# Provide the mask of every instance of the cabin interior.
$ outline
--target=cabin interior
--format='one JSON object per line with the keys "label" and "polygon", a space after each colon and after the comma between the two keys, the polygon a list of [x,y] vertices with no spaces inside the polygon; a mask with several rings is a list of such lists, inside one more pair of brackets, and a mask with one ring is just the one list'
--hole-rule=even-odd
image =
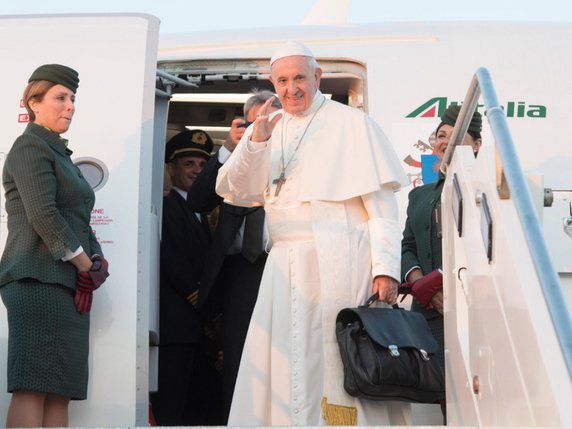
{"label": "cabin interior", "polygon": [[[201,129],[209,134],[215,143],[214,152],[223,144],[228,134],[232,120],[238,117],[243,117],[243,104],[254,90],[274,90],[269,78],[270,70],[268,66],[269,58],[226,60],[210,60],[172,61],[159,63],[156,89],[170,95],[165,143],[176,134],[186,129]],[[320,84],[321,91],[327,96],[339,102],[359,108],[367,110],[367,100],[365,99],[366,69],[362,63],[345,60],[326,59],[319,61],[323,72]],[[168,177],[165,173],[163,192],[167,193],[171,186]]]}

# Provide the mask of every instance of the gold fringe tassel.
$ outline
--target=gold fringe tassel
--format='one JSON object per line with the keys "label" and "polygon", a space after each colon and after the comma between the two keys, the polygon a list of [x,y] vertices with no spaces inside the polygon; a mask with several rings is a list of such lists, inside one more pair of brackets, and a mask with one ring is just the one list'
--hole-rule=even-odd
{"label": "gold fringe tassel", "polygon": [[322,412],[324,419],[329,426],[357,426],[357,409],[353,407],[344,406],[332,404],[328,404],[327,398],[323,396],[321,403]]}

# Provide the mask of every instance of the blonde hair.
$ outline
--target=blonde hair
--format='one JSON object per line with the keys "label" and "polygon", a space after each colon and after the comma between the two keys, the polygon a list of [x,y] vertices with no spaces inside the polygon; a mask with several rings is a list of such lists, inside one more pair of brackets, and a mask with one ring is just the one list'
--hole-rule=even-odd
{"label": "blonde hair", "polygon": [[36,118],[34,113],[31,108],[29,103],[32,99],[38,102],[41,102],[46,93],[54,86],[58,84],[53,82],[45,80],[36,80],[29,83],[26,87],[23,93],[22,99],[25,107],[29,115],[29,121],[34,122]]}

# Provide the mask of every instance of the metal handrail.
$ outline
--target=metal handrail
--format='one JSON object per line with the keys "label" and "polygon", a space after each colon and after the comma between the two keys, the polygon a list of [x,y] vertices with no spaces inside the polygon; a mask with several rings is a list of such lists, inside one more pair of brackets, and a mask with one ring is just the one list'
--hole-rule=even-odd
{"label": "metal handrail", "polygon": [[176,84],[187,87],[198,88],[198,84],[180,78],[158,69],[157,68],[156,73],[157,77],[173,82],[171,84],[167,84],[166,87],[167,91],[162,91],[156,88],[156,95],[163,97],[167,97],[170,98],[172,90],[172,85]]}
{"label": "metal handrail", "polygon": [[551,259],[545,242],[536,210],[524,176],[508,126],[504,112],[500,105],[488,70],[484,68],[479,68],[472,80],[466,97],[462,106],[440,169],[445,173],[452,159],[454,148],[461,143],[466,132],[479,98],[482,92],[487,118],[493,134],[497,153],[502,165],[502,171],[515,205],[547,305],[558,339],[569,374],[572,378],[572,321],[561,288],[559,279]]}
{"label": "metal handrail", "polygon": [[[462,105],[452,133],[440,167],[441,171],[446,175],[446,170],[450,164],[453,154],[454,148],[462,143],[464,137],[468,129],[473,113],[476,109],[481,90],[476,74],[471,82],[465,98]],[[482,71],[486,69],[478,69]]]}

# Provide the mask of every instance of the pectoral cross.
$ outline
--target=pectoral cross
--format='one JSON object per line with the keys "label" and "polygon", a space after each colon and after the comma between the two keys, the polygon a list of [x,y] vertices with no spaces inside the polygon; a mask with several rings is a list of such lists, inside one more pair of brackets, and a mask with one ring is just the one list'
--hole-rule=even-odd
{"label": "pectoral cross", "polygon": [[286,181],[285,174],[285,173],[283,170],[278,178],[272,181],[272,183],[276,185],[275,196],[276,197],[279,195],[281,188]]}

